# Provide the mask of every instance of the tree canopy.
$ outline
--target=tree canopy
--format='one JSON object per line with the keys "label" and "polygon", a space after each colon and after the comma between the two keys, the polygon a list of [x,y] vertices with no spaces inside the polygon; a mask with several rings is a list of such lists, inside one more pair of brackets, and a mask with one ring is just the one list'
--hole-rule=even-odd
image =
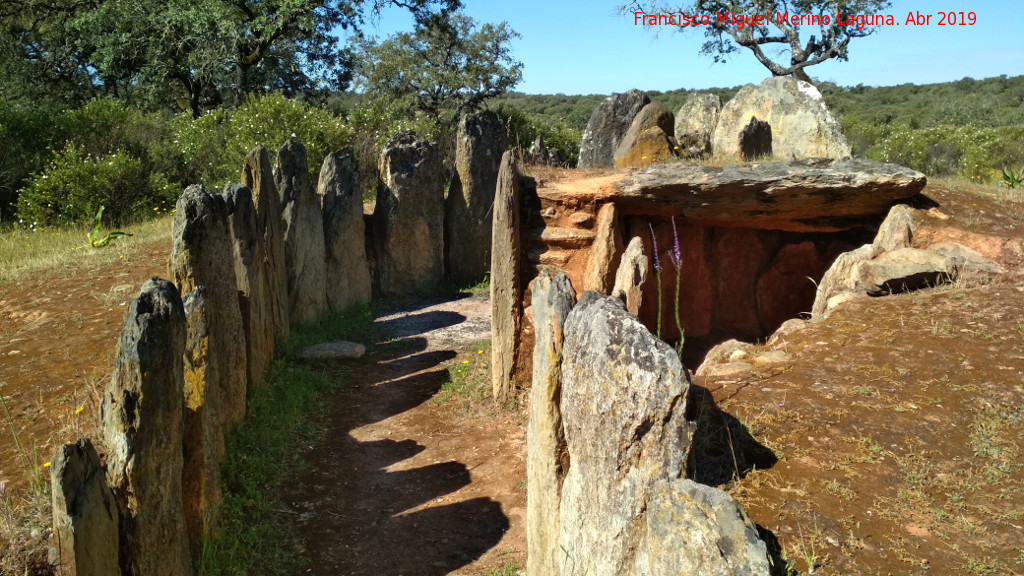
{"label": "tree canopy", "polygon": [[[805,69],[832,59],[846,61],[849,55],[849,44],[852,39],[868,36],[878,30],[878,24],[872,16],[891,5],[888,0],[691,0],[681,3],[670,0],[633,0],[620,8],[625,12],[640,12],[653,15],[675,13],[690,15],[708,15],[707,24],[700,22],[707,38],[700,53],[713,57],[716,62],[723,62],[727,57],[743,48],[750,50],[760,63],[776,76],[790,76],[810,82]],[[801,28],[817,29],[817,33],[802,38]],[[770,16],[759,21],[755,18],[759,16]],[[692,29],[681,24],[680,29]]]}

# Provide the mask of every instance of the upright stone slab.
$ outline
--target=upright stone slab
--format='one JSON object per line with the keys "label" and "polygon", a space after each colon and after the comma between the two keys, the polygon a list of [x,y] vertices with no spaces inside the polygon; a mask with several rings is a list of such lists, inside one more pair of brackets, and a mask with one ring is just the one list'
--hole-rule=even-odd
{"label": "upright stone slab", "polygon": [[51,472],[51,486],[54,538],[59,555],[60,573],[81,576],[121,575],[118,558],[119,534],[118,510],[111,490],[107,485],[98,455],[89,439],[79,439],[76,443],[60,446],[52,461]]}
{"label": "upright stone slab", "polygon": [[692,93],[676,114],[675,119],[674,132],[680,155],[685,158],[695,158],[712,154],[712,136],[717,125],[722,106],[720,97],[711,93]]}
{"label": "upright stone slab", "polygon": [[612,295],[625,303],[627,311],[635,316],[639,316],[640,310],[643,303],[643,290],[648,278],[650,266],[647,256],[644,252],[643,239],[638,236],[631,240],[623,255],[616,273]]}
{"label": "upright stone slab", "polygon": [[614,203],[607,203],[599,209],[595,231],[596,235],[588,259],[584,275],[583,290],[594,290],[609,295],[614,287],[615,273],[618,267],[623,251],[622,237],[619,228],[617,212]]}
{"label": "upright stone slab", "polygon": [[614,153],[628,130],[634,118],[644,106],[650,103],[650,98],[644,93],[635,89],[623,94],[614,94],[603,101],[592,113],[582,137],[578,166],[585,169],[614,166]]}
{"label": "upright stone slab", "polygon": [[340,312],[353,305],[371,302],[371,280],[366,253],[362,198],[359,183],[358,164],[352,147],[346,147],[327,155],[321,169],[317,190],[323,206],[323,227],[325,244],[327,301],[331,312]]}
{"label": "upright stone slab", "polygon": [[117,347],[112,378],[105,391],[101,405],[101,418],[107,449],[107,479],[120,509],[120,563],[122,573],[144,575],[174,574],[187,576],[193,574],[192,558],[189,553],[182,499],[183,353],[186,329],[183,305],[174,284],[154,277],[142,286],[139,296],[130,302]]}
{"label": "upright stone slab", "polygon": [[257,215],[250,190],[238,184],[228,184],[222,194],[227,209],[236,284],[247,353],[248,389],[250,394],[272,360],[274,353],[274,322],[271,308],[269,278],[265,265],[266,255],[262,235],[259,230]]}
{"label": "upright stone slab", "polygon": [[491,275],[490,285],[492,338],[492,396],[499,402],[505,401],[511,392],[522,322],[521,252],[520,207],[520,183],[512,151],[506,151],[502,157],[495,197],[492,236]]}
{"label": "upright stone slab", "polygon": [[563,329],[565,320],[575,303],[575,292],[568,278],[563,272],[548,268],[543,270],[533,285],[532,304],[535,332],[533,355],[533,371],[529,405],[527,469],[527,574],[558,575],[559,547],[558,509],[560,498],[560,484],[564,474],[564,436],[560,409],[562,352],[564,337]]}
{"label": "upright stone slab", "polygon": [[675,147],[673,133],[674,118],[672,113],[660,103],[652,102],[642,108],[632,121],[628,129],[614,151],[613,160],[615,168],[641,167],[653,164],[660,160],[669,159],[675,155]]}
{"label": "upright stone slab", "polygon": [[257,229],[262,236],[264,251],[262,264],[267,278],[269,304],[276,344],[282,344],[289,337],[290,323],[288,314],[287,281],[283,235],[282,208],[274,180],[269,155],[263,147],[259,147],[247,155],[242,171],[242,184],[252,192],[253,200],[257,214]]}
{"label": "upright stone slab", "polygon": [[899,204],[892,207],[880,227],[872,244],[885,252],[911,247],[914,233],[917,227],[914,218],[914,211],[910,206]]}
{"label": "upright stone slab", "polygon": [[673,348],[651,335],[638,319],[628,313],[618,299],[587,291],[565,321],[562,372],[561,409],[570,465],[562,486],[559,545],[562,574],[616,575],[631,574],[633,551],[646,544],[639,527],[644,525],[646,508],[657,493],[657,484],[684,476],[692,436],[692,424],[685,419],[689,378]]}
{"label": "upright stone slab", "polygon": [[405,131],[395,136],[384,148],[380,156],[377,201],[373,217],[373,229],[380,291],[386,295],[410,294],[433,288],[442,282],[444,277],[444,254],[443,247],[444,229],[443,168],[436,147],[411,131]]}
{"label": "upright stone slab", "polygon": [[285,261],[288,290],[289,317],[292,324],[311,322],[323,316],[327,310],[326,255],[323,219],[319,198],[314,193],[310,181],[305,147],[295,139],[289,139],[279,151],[275,173],[275,181],[283,208]]}
{"label": "upright stone slab", "polygon": [[[451,280],[458,285],[467,285],[482,280],[489,272],[490,260],[492,210],[500,161],[506,146],[505,127],[494,111],[484,111],[463,116],[459,123],[456,139],[455,174],[449,189],[446,208],[447,266]],[[545,149],[544,154],[546,163],[547,153]]]}

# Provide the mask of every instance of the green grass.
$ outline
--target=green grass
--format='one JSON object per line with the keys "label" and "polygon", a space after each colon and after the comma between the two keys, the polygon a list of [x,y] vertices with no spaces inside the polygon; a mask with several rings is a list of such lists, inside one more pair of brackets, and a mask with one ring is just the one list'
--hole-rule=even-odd
{"label": "green grass", "polygon": [[[219,532],[205,542],[200,571],[201,575],[294,574],[305,564],[298,551],[298,542],[280,511],[283,506],[278,498],[302,464],[294,448],[323,434],[322,417],[328,395],[344,386],[348,374],[338,365],[310,366],[277,359],[265,375],[262,384],[249,401],[247,417],[239,429],[227,438],[226,460],[222,473],[224,500]],[[333,339],[362,339],[370,334],[373,315],[368,307],[364,307],[295,329],[285,350],[286,354],[306,344]]]}
{"label": "green grass", "polygon": [[456,398],[460,400],[464,408],[468,408],[471,404],[489,398],[491,393],[491,345],[490,341],[482,341],[473,344],[466,353],[457,357],[455,361],[447,367],[448,373],[448,378],[434,398],[434,402],[439,405],[443,405]]}

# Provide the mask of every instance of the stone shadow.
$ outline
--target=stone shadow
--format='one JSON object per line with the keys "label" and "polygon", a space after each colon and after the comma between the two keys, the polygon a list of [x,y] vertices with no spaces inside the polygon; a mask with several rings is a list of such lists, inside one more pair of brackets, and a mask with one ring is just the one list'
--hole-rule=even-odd
{"label": "stone shadow", "polygon": [[718,407],[710,391],[701,386],[691,385],[688,402],[688,420],[697,422],[687,468],[687,476],[693,480],[711,486],[719,486],[735,479],[742,478],[755,469],[769,469],[779,461],[773,451],[758,442],[741,422]]}

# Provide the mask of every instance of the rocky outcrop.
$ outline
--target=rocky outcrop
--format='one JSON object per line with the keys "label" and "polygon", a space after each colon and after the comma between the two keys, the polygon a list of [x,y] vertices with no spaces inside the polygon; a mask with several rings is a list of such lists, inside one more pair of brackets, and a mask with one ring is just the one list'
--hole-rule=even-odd
{"label": "rocky outcrop", "polygon": [[561,564],[562,574],[612,575],[634,573],[634,560],[657,552],[642,527],[658,519],[648,518],[650,509],[663,484],[684,476],[693,428],[685,418],[689,379],[674,350],[650,334],[623,306],[618,299],[587,291],[566,319],[564,331],[561,408],[570,465],[562,486],[562,497],[559,511]]}
{"label": "rocky outcrop", "polygon": [[321,168],[317,190],[322,203],[323,213],[323,230],[325,245],[325,271],[328,305],[331,311],[337,313],[357,304],[368,304],[371,299],[371,279],[367,260],[362,197],[359,183],[358,164],[352,147],[346,147],[327,156]]}
{"label": "rocky outcrop", "polygon": [[750,121],[741,131],[739,135],[739,140],[740,156],[743,161],[752,161],[757,159],[771,157],[773,153],[772,141],[773,142],[771,125],[767,122],[759,120],[755,115]]}
{"label": "rocky outcrop", "polygon": [[258,218],[249,188],[236,184],[228,184],[222,194],[227,212],[234,266],[234,273],[246,348],[246,363],[248,374],[248,392],[252,391],[255,384],[261,380],[264,370],[268,367],[274,356],[274,324],[268,274],[265,264],[266,256],[261,234],[258,227]]}
{"label": "rocky outcrop", "polygon": [[825,312],[830,308],[829,302],[839,294],[855,290],[856,284],[853,274],[855,267],[862,262],[870,260],[881,253],[881,249],[873,244],[867,244],[857,249],[841,254],[824,274],[816,289],[816,294],[812,310],[812,316],[816,316]]}
{"label": "rocky outcrop", "polygon": [[1004,273],[1006,269],[997,262],[984,256],[970,248],[954,242],[938,242],[928,246],[928,250],[948,258],[953,262],[956,268],[958,277],[969,278],[985,278]]}
{"label": "rocky outcrop", "polygon": [[[458,285],[467,285],[478,282],[486,276],[490,268],[491,218],[500,161],[506,146],[505,128],[497,115],[492,111],[484,111],[463,116],[459,123],[456,140],[455,174],[448,192],[446,209],[447,265],[450,279]],[[541,140],[544,158],[543,163],[547,163],[548,153]]]}
{"label": "rocky outcrop", "polygon": [[685,158],[698,158],[712,154],[712,138],[722,107],[721,100],[716,94],[706,93],[692,93],[676,114],[675,118],[674,133],[679,155]]}
{"label": "rocky outcrop", "polygon": [[242,173],[242,184],[252,192],[254,205],[257,213],[257,232],[262,235],[262,244],[264,249],[263,264],[267,278],[268,298],[276,345],[287,340],[290,330],[290,320],[288,314],[287,278],[283,237],[282,207],[273,177],[269,155],[263,147],[258,147],[246,156]]}
{"label": "rocky outcrop", "polygon": [[767,164],[742,164],[720,167],[678,163],[648,167],[624,177],[610,189],[606,188],[598,195],[601,199],[614,201],[623,214],[682,215],[690,225],[752,228],[804,232],[834,232],[860,226],[888,210],[891,206],[914,196],[926,185],[924,174],[900,166],[856,159],[836,160],[821,159]]}
{"label": "rocky outcrop", "polygon": [[765,80],[758,86],[750,85],[744,86],[722,109],[713,138],[713,147],[716,154],[740,156],[739,135],[754,116],[771,124],[774,156],[784,160],[811,158],[850,158],[851,152],[838,121],[827,108],[821,95],[815,87],[808,83],[787,77],[773,77]]}
{"label": "rocky outcrop", "polygon": [[560,406],[562,376],[561,369],[565,321],[575,303],[575,292],[567,277],[561,272],[549,269],[543,271],[533,285],[532,305],[535,340],[533,351],[533,371],[530,395],[527,435],[528,450],[527,455],[527,573],[558,575],[560,551],[558,546],[560,486],[568,463],[565,458],[565,445]]}
{"label": "rocky outcrop", "polygon": [[80,439],[75,443],[65,445],[57,449],[50,471],[54,538],[56,542],[61,573],[82,576],[95,576],[120,575],[118,555],[119,537],[118,509],[112,493],[106,482],[98,454],[89,439]]}
{"label": "rocky outcrop", "polygon": [[521,271],[520,192],[519,174],[511,151],[505,151],[501,161],[494,203],[494,215],[492,227],[492,243],[490,288],[492,335],[492,397],[502,403],[511,393],[522,323],[522,307],[523,297],[520,277]]}
{"label": "rocky outcrop", "polygon": [[851,272],[855,284],[854,289],[875,296],[905,292],[927,287],[932,287],[948,282],[955,277],[955,265],[952,259],[930,251],[911,248],[902,248],[890,252],[886,252],[875,258],[858,263]]}
{"label": "rocky outcrop", "polygon": [[377,200],[373,217],[373,229],[379,288],[384,295],[410,294],[438,286],[444,279],[443,225],[444,219],[443,170],[436,147],[409,130],[395,136],[384,148],[380,156]]}
{"label": "rocky outcrop", "polygon": [[174,284],[155,278],[144,283],[138,296],[129,304],[116,352],[113,374],[102,399],[100,413],[107,450],[107,479],[118,503],[120,514],[120,562],[123,574],[177,574],[186,576],[193,573],[182,503],[183,357],[186,329],[183,305]]}
{"label": "rocky outcrop", "polygon": [[614,163],[614,153],[633,120],[643,107],[650,103],[650,98],[644,93],[635,89],[623,94],[614,94],[603,101],[592,113],[582,137],[578,166],[585,169],[605,167],[612,167]]}
{"label": "rocky outcrop", "polygon": [[584,276],[583,290],[593,290],[606,294],[610,294],[614,286],[616,272],[623,253],[623,244],[616,210],[613,203],[608,203],[601,207],[598,214],[594,240],[590,252]]}
{"label": "rocky outcrop", "polygon": [[327,310],[326,260],[323,217],[319,199],[314,193],[310,180],[305,147],[295,139],[289,139],[279,151],[274,176],[283,209],[285,262],[288,287],[289,317],[292,324],[311,322],[322,316]]}
{"label": "rocky outcrop", "polygon": [[650,165],[673,157],[675,153],[674,132],[674,119],[672,113],[659,103],[653,102],[644,106],[632,121],[628,129],[615,150],[613,160],[614,168],[640,167]]}
{"label": "rocky outcrop", "polygon": [[648,258],[644,251],[644,243],[640,237],[634,237],[628,245],[622,257],[616,273],[614,286],[611,294],[625,303],[627,311],[635,316],[639,316],[640,310],[643,303],[643,290],[649,274],[649,266]]}

